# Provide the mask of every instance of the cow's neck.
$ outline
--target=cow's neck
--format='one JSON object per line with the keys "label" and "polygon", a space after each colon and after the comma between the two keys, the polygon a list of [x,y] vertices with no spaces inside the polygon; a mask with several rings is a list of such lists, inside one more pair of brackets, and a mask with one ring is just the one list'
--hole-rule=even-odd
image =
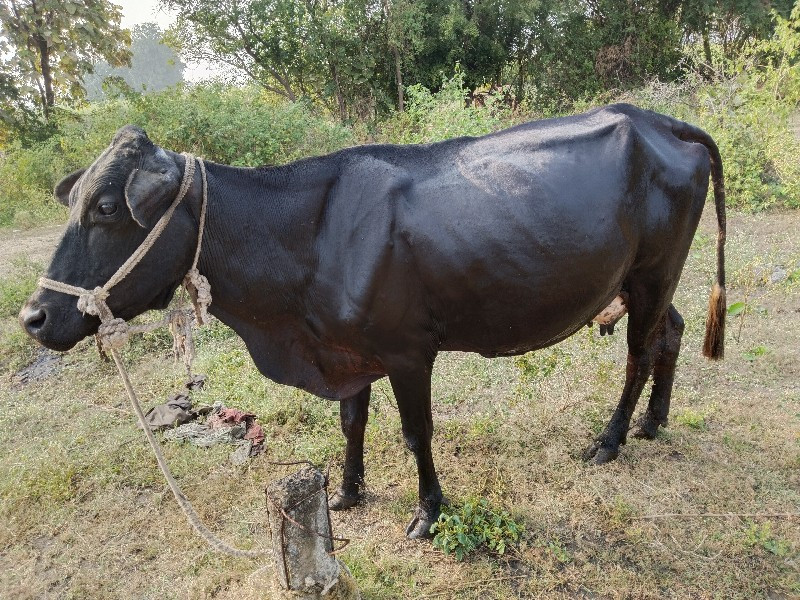
{"label": "cow's neck", "polygon": [[336,174],[323,166],[303,162],[298,165],[265,169],[242,169],[207,163],[208,191],[208,212],[199,268],[209,279],[213,298],[211,313],[238,330],[244,322],[263,327],[288,315],[301,314],[304,292],[314,272],[316,261],[314,241],[324,209],[327,193]]}

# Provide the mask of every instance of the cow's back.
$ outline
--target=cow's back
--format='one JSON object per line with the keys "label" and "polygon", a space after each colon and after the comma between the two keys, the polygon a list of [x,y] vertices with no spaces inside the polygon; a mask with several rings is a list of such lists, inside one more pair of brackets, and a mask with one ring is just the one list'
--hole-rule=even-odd
{"label": "cow's back", "polygon": [[[407,175],[395,177],[404,183],[390,197],[394,212],[391,237],[392,253],[404,268],[393,267],[383,283],[402,292],[402,304],[416,303],[411,309],[396,303],[385,325],[418,327],[421,322],[438,337],[442,349],[474,350],[487,355],[514,354],[550,344],[571,334],[594,316],[620,291],[628,274],[639,262],[657,260],[659,253],[670,252],[670,242],[687,247],[699,212],[689,196],[700,178],[707,182],[707,157],[702,146],[682,142],[672,135],[668,118],[626,106],[614,106],[573,117],[533,123],[477,139],[420,148],[417,155],[396,167]],[[681,201],[686,203],[676,222],[662,222]],[[402,277],[402,285],[388,279]]]}

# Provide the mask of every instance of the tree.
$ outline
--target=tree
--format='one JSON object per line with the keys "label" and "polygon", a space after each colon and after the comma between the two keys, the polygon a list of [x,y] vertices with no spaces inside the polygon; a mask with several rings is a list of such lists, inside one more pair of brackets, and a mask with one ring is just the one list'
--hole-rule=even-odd
{"label": "tree", "polygon": [[144,23],[133,26],[130,50],[132,55],[130,67],[115,67],[103,61],[95,65],[92,73],[83,78],[88,100],[101,99],[104,95],[104,83],[120,81],[125,87],[137,92],[150,91],[158,91],[177,84],[183,80],[183,72],[186,66],[175,51],[163,42],[164,32],[154,23]]}
{"label": "tree", "polygon": [[423,32],[423,23],[426,17],[422,3],[411,0],[383,0],[382,4],[386,44],[391,54],[394,67],[394,73],[397,92],[397,108],[399,112],[404,112],[404,90],[403,73],[406,67],[405,63],[421,49],[424,43]]}
{"label": "tree", "polygon": [[0,0],[0,39],[4,49],[11,53],[0,52],[0,63],[3,71],[12,74],[19,110],[34,110],[47,121],[57,100],[72,101],[83,96],[82,77],[91,71],[93,63],[102,59],[113,65],[129,64],[130,54],[128,50],[130,39],[128,31],[120,28],[120,8],[107,0]]}
{"label": "tree", "polygon": [[718,44],[725,58],[731,59],[740,52],[748,42],[758,39],[766,39],[772,34],[774,23],[772,16],[773,10],[783,17],[788,17],[795,0],[683,0],[680,4],[680,23],[689,42],[698,38],[702,40],[704,59],[707,67],[713,66],[712,42]]}
{"label": "tree", "polygon": [[162,0],[162,5],[178,11],[177,22],[170,31],[170,41],[185,57],[214,61],[233,67],[266,89],[291,101],[305,97],[321,101],[345,119],[358,88],[362,95],[369,92],[363,84],[373,78],[375,67],[373,47],[368,38],[374,35],[374,21],[369,16],[373,3],[367,0]]}

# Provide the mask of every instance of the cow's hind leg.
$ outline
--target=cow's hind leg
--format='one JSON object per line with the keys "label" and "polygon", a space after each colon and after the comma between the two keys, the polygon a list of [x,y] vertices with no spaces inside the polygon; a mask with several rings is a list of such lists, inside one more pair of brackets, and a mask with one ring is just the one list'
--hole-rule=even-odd
{"label": "cow's hind leg", "polygon": [[431,368],[389,369],[389,377],[396,399],[401,419],[403,435],[406,443],[416,459],[419,481],[419,505],[413,518],[406,529],[406,535],[410,538],[422,538],[431,537],[430,528],[439,516],[442,500],[442,493],[434,465],[431,444],[433,429],[431,406]]}
{"label": "cow's hind leg", "polygon": [[330,510],[344,510],[352,507],[363,497],[364,479],[364,435],[368,417],[368,408],[372,386],[368,386],[354,396],[340,401],[340,415],[341,429],[346,439],[346,449],[342,483],[340,487],[332,496],[329,502]]}
{"label": "cow's hind leg", "polygon": [[615,459],[619,453],[619,446],[625,444],[631,418],[637,402],[652,371],[658,348],[658,328],[662,323],[671,295],[667,295],[666,290],[644,284],[636,284],[628,288],[630,293],[629,320],[627,335],[628,353],[625,385],[618,405],[611,419],[604,430],[584,453],[584,458],[596,464],[602,464]]}
{"label": "cow's hind leg", "polygon": [[668,418],[676,364],[685,325],[683,319],[674,306],[670,305],[664,320],[663,328],[659,330],[660,334],[659,353],[653,369],[653,386],[646,412],[638,419],[637,426],[633,432],[633,436],[637,438],[654,439],[660,426],[666,426]]}

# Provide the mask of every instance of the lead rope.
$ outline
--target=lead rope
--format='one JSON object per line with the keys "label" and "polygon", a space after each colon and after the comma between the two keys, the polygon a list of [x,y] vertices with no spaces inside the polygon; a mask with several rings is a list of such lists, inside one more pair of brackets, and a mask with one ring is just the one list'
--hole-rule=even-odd
{"label": "lead rope", "polygon": [[192,299],[199,325],[208,321],[207,308],[211,301],[210,286],[207,278],[199,274],[197,267],[201,248],[207,204],[207,184],[204,160],[185,153],[186,161],[183,179],[176,198],[139,247],[105,284],[90,290],[41,277],[38,284],[42,287],[67,294],[78,296],[78,308],[81,312],[98,316],[101,321],[98,333],[102,346],[110,352],[122,379],[132,407],[154,453],[159,467],[178,504],[196,533],[214,549],[232,556],[249,558],[260,557],[272,553],[266,550],[245,550],[233,547],[218,537],[206,527],[170,472],[159,443],[145,421],[144,414],[118,350],[126,344],[131,334],[155,329],[168,323],[172,325],[180,315],[185,317],[185,311],[179,310],[170,312],[162,321],[152,324],[131,327],[122,318],[115,318],[106,303],[111,288],[124,279],[140,261],[166,227],[177,206],[185,195],[193,180],[196,160],[200,165],[203,187],[198,242],[193,263],[183,282]]}
{"label": "lead rope", "polygon": [[265,550],[244,550],[232,546],[218,537],[204,524],[188,499],[183,493],[170,471],[159,444],[146,422],[140,405],[127,373],[116,348],[111,348],[111,354],[117,367],[140,425],[144,431],[150,445],[156,457],[157,462],[175,498],[195,532],[207,542],[214,549],[232,556],[249,558],[260,557],[272,553]]}

